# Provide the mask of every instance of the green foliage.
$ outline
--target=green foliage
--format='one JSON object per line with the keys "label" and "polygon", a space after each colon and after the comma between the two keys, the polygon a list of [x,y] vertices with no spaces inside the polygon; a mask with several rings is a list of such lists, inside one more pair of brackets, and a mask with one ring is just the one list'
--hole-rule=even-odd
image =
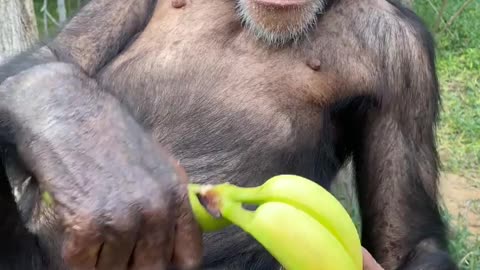
{"label": "green foliage", "polygon": [[[454,22],[450,27],[441,31],[436,31],[437,33],[436,37],[439,45],[440,52],[447,51],[457,51],[470,48],[480,48],[480,21],[479,17],[480,1],[474,0]],[[422,17],[431,30],[434,30],[435,22],[443,0],[417,0],[414,5],[415,9]],[[444,13],[442,17],[444,21],[439,25],[441,30],[445,24],[444,22],[448,21],[462,5],[466,0],[449,0]]]}
{"label": "green foliage", "polygon": [[451,253],[458,263],[460,270],[476,270],[480,269],[480,236],[474,234],[468,230],[468,224],[464,217],[459,215],[455,217],[451,216],[446,210],[443,213],[444,220],[450,225],[450,236],[449,249]]}
{"label": "green foliage", "polygon": [[[40,37],[47,38],[57,31],[59,22],[58,21],[59,16],[57,10],[57,0],[34,0],[34,5]],[[88,2],[85,0],[64,0],[65,4],[67,17],[71,16],[83,3]],[[51,18],[47,17],[45,22],[45,13],[42,9],[46,3],[46,5],[48,12],[51,16]]]}

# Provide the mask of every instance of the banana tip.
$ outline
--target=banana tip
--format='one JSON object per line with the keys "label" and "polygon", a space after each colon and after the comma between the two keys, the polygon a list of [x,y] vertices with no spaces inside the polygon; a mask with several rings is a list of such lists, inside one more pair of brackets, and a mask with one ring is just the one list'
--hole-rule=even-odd
{"label": "banana tip", "polygon": [[205,186],[201,186],[197,193],[195,194],[199,202],[210,215],[215,218],[221,218],[222,216],[220,211],[221,205],[221,199],[218,193],[213,189],[214,185],[203,185]]}

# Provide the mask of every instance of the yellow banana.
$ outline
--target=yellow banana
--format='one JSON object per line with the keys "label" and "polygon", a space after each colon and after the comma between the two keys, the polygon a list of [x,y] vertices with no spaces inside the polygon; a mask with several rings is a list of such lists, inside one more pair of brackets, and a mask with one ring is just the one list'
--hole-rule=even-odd
{"label": "yellow banana", "polygon": [[354,264],[351,258],[343,247],[329,231],[308,214],[285,203],[273,202],[269,202],[261,205],[253,212],[244,209],[240,203],[232,202],[228,202],[223,205],[222,210],[224,217],[230,220],[235,224],[251,235],[271,253],[278,261],[283,266],[289,270],[354,270],[358,269]]}
{"label": "yellow banana", "polygon": [[314,182],[303,177],[292,175],[280,175],[267,180],[262,186],[251,188],[239,188],[234,192],[229,192],[229,199],[245,203],[260,204],[267,202],[282,202],[293,206],[309,214],[329,230],[342,244],[352,258],[358,269],[362,268],[362,258],[360,238],[355,226],[348,213],[338,200],[330,193],[322,187]]}
{"label": "yellow banana", "polygon": [[[214,218],[205,211],[196,196],[191,196],[194,212],[201,225],[209,231],[223,228],[231,222],[250,233],[264,246],[273,244],[282,246],[282,249],[289,249],[289,246],[280,245],[288,236],[297,234],[295,239],[300,242],[308,242],[310,235],[299,233],[298,228],[306,229],[311,227],[324,237],[322,241],[316,243],[311,252],[325,252],[324,247],[339,245],[348,256],[346,260],[350,260],[354,267],[342,269],[362,269],[362,256],[360,240],[355,227],[347,212],[334,196],[317,184],[307,179],[293,175],[280,175],[267,180],[262,186],[250,188],[243,188],[228,184],[223,184],[206,188],[201,191],[201,187],[192,185],[192,193],[207,197],[206,202],[210,201],[214,202],[213,208],[217,208],[222,216],[218,218]],[[273,208],[274,213],[280,215],[276,210],[280,208],[285,209],[292,206],[284,212],[282,217],[275,218],[276,225],[270,224],[257,229],[250,227],[249,231],[238,223],[241,219],[236,216],[243,213],[238,209],[231,214],[226,206],[234,204],[257,204],[261,206],[253,213],[257,220],[264,220],[264,216],[269,216],[269,211],[264,210]],[[301,263],[294,254],[284,257],[288,252],[283,251],[277,252],[270,251],[280,262],[287,261],[295,265]],[[327,267],[330,263],[339,264],[335,259],[329,262],[316,260],[322,265],[313,269],[338,269]],[[274,201],[282,206],[261,208],[267,204],[271,205]],[[256,235],[260,237],[271,237],[267,242],[260,240]],[[295,222],[292,226],[286,227],[284,222]],[[297,220],[291,215],[304,217]],[[311,221],[316,221],[315,227]],[[318,241],[320,237],[314,241]]]}

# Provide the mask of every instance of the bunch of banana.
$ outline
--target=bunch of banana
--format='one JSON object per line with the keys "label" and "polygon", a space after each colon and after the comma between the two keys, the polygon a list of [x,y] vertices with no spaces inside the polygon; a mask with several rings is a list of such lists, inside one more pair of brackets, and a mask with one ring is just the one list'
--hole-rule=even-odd
{"label": "bunch of banana", "polygon": [[[201,186],[193,184],[189,186],[190,201],[197,220],[204,231],[216,231],[233,224],[250,234],[272,254],[282,266],[289,270],[362,270],[362,251],[359,237],[355,227],[350,217],[338,200],[326,190],[312,181],[295,175],[281,175],[271,178],[259,187],[247,188],[238,187],[227,183],[213,186]],[[254,212],[244,208],[246,204],[259,206]]]}

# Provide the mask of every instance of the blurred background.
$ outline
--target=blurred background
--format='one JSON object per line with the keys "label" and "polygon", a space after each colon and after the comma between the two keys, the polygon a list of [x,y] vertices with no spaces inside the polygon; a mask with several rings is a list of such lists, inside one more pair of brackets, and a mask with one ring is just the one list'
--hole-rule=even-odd
{"label": "blurred background", "polygon": [[[461,269],[480,270],[480,0],[400,0],[406,5],[412,8],[424,21],[434,34],[437,44],[437,65],[442,93],[442,112],[437,135],[442,168],[440,184],[444,217],[451,225],[450,240],[450,248]],[[0,62],[7,57],[26,49],[40,39],[52,37],[60,26],[87,0],[0,0],[0,17],[3,21],[0,25]],[[351,173],[348,166],[339,176],[333,191],[345,205],[360,227],[359,216]]]}

